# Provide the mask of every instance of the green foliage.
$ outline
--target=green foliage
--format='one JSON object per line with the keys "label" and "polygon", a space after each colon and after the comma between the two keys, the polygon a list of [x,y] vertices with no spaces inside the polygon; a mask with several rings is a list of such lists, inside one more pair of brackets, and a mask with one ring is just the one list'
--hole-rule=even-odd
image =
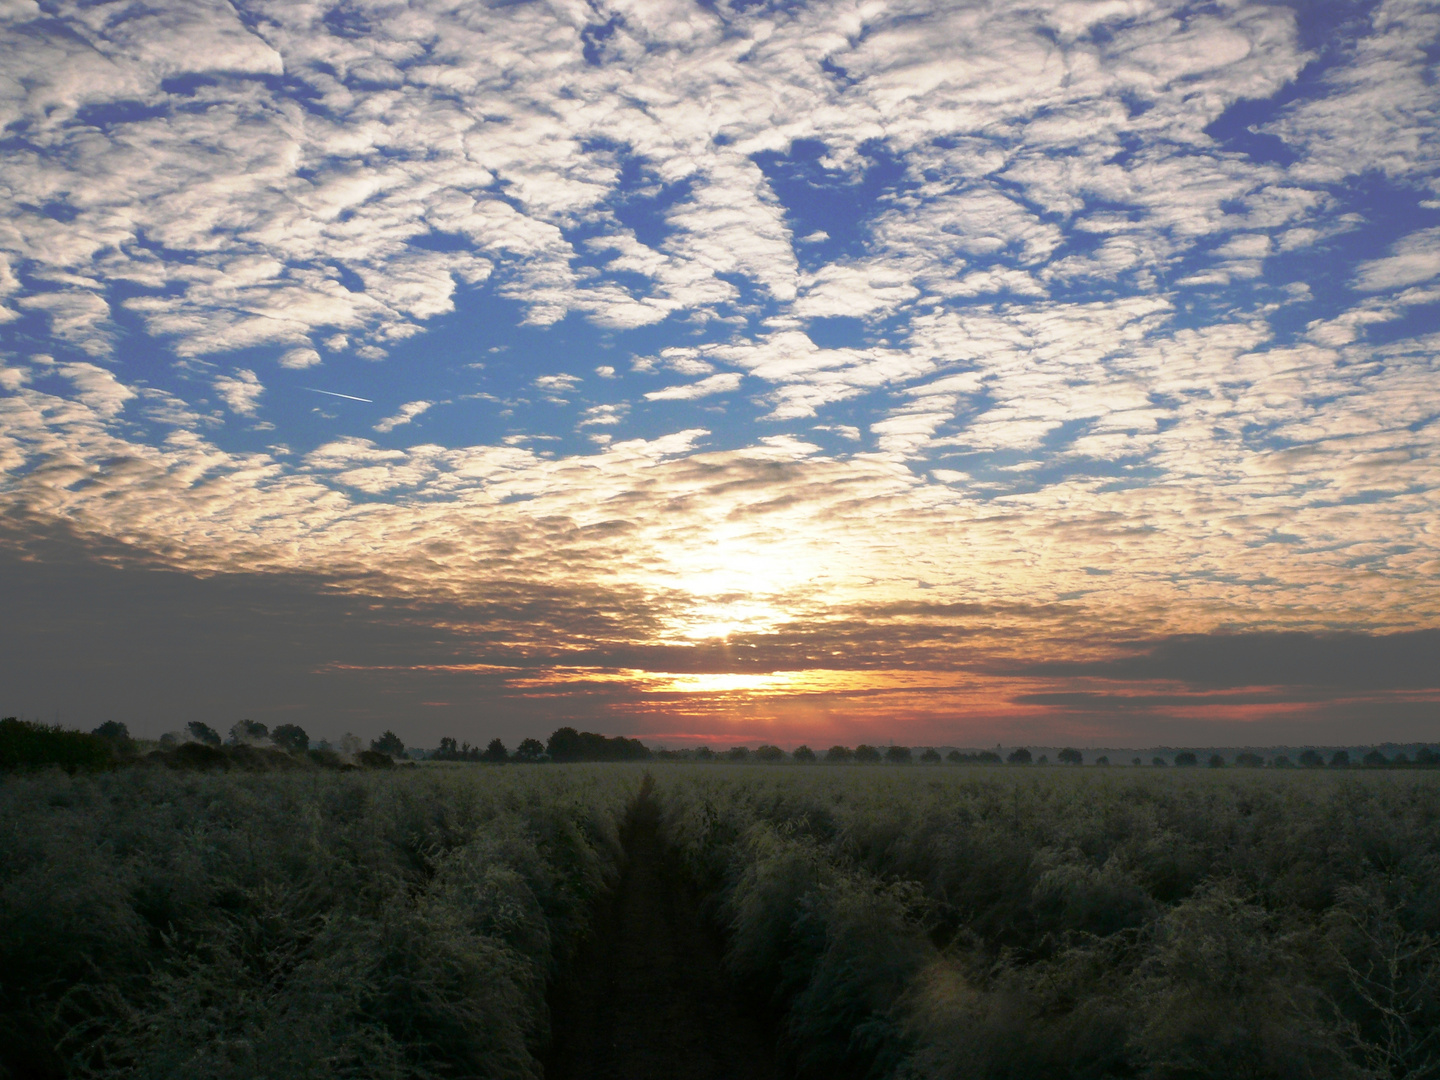
{"label": "green foliage", "polygon": [[1312,773],[1239,770],[908,771],[874,768],[776,773],[767,770],[669,771],[656,776],[667,835],[701,888],[711,893],[729,937],[727,965],[757,999],[770,1001],[790,1063],[799,1077],[918,1080],[1024,1080],[1054,1077],[1134,1077],[1149,1080],[1440,1077],[1440,780],[1427,772]]}
{"label": "green foliage", "polygon": [[621,737],[610,737],[588,732],[578,732],[572,727],[563,727],[554,731],[547,742],[547,753],[553,762],[610,761],[630,761],[647,760],[652,757],[651,751],[638,740]]}
{"label": "green foliage", "polygon": [[0,770],[57,766],[67,771],[106,769],[114,763],[114,752],[111,741],[96,734],[88,734],[10,717],[0,720]]}
{"label": "green foliage", "polygon": [[539,1079],[538,1053],[548,1039],[545,982],[576,948],[599,896],[616,875],[619,855],[617,823],[639,780],[627,770],[425,770],[228,774],[140,768],[72,778],[54,773],[9,778],[0,790],[0,1075],[47,1080],[52,1077],[299,1080],[319,1076],[392,1080],[449,1077]]}
{"label": "green foliage", "polygon": [[270,733],[271,741],[282,750],[292,753],[305,753],[309,748],[309,737],[303,728],[295,724],[283,724],[278,726]]}
{"label": "green foliage", "polygon": [[253,745],[267,741],[269,737],[268,727],[263,723],[247,719],[242,719],[231,726],[228,741],[230,745]]}
{"label": "green foliage", "polygon": [[187,725],[187,729],[192,739],[203,744],[215,747],[221,746],[223,740],[217,731],[200,721],[190,721]]}
{"label": "green foliage", "polygon": [[388,729],[378,738],[371,741],[370,750],[377,753],[386,755],[393,759],[405,757],[405,747],[400,738]]}

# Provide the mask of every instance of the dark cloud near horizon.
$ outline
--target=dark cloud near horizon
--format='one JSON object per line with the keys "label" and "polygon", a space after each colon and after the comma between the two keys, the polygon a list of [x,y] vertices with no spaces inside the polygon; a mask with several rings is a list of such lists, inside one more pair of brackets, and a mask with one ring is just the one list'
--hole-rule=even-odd
{"label": "dark cloud near horizon", "polygon": [[1152,643],[1136,642],[1134,655],[1091,661],[1052,661],[1012,667],[1013,673],[1045,677],[1083,677],[1126,681],[1139,680],[1175,681],[1203,687],[1313,686],[1352,690],[1430,689],[1440,687],[1440,628],[1384,634],[1280,632],[1176,635]]}

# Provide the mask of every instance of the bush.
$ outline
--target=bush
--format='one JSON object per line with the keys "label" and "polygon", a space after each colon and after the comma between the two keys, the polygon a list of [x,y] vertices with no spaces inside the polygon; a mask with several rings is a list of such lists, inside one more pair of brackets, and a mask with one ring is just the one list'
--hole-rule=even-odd
{"label": "bush", "polygon": [[635,776],[532,770],[496,771],[482,788],[448,770],[250,775],[138,769],[74,778],[56,775],[11,778],[0,790],[0,990],[0,1075],[46,1080],[67,1076],[302,1080],[322,1076],[394,1080],[447,1076],[538,1080],[543,1070],[535,1055],[549,1036],[544,990],[551,972],[572,954],[588,928],[591,909],[618,871],[617,823],[636,787]]}
{"label": "bush", "polygon": [[677,772],[659,778],[666,834],[731,931],[726,962],[759,999],[771,1001],[793,1075],[908,1080],[1037,1080],[1048,1077],[1309,1080],[1431,1075],[1434,1063],[1428,1033],[1440,1029],[1440,896],[1431,885],[1440,854],[1440,784],[1429,775],[1353,775],[1343,783],[1239,769],[1201,778],[1131,770],[974,771],[820,770],[773,775]]}
{"label": "bush", "polygon": [[110,742],[96,735],[10,718],[0,719],[0,769],[33,768],[54,765],[73,773],[78,770],[93,770],[109,768],[114,762],[114,753]]}

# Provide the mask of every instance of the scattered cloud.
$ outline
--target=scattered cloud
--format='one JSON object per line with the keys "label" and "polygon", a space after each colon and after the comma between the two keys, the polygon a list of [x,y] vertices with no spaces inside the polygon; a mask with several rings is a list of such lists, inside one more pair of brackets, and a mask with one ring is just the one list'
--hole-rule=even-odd
{"label": "scattered cloud", "polygon": [[237,369],[232,376],[218,376],[213,383],[216,392],[231,410],[238,415],[254,416],[258,405],[258,401],[265,389],[254,372],[248,369]]}
{"label": "scattered cloud", "polygon": [[382,420],[375,424],[373,430],[380,433],[388,433],[400,426],[410,424],[419,416],[434,406],[434,402],[423,400],[419,400],[403,404],[395,414]]}

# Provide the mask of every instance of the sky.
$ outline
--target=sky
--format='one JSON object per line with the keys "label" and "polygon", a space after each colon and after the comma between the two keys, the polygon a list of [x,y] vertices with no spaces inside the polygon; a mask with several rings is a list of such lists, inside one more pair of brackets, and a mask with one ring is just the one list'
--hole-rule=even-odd
{"label": "sky", "polygon": [[114,718],[151,737],[192,720],[298,722],[316,736],[395,729],[409,742],[516,740],[566,724],[663,744],[1242,745],[1440,740],[1440,5],[1412,1],[1275,3],[610,0],[394,3],[3,0],[0,25],[0,712],[87,727]]}

